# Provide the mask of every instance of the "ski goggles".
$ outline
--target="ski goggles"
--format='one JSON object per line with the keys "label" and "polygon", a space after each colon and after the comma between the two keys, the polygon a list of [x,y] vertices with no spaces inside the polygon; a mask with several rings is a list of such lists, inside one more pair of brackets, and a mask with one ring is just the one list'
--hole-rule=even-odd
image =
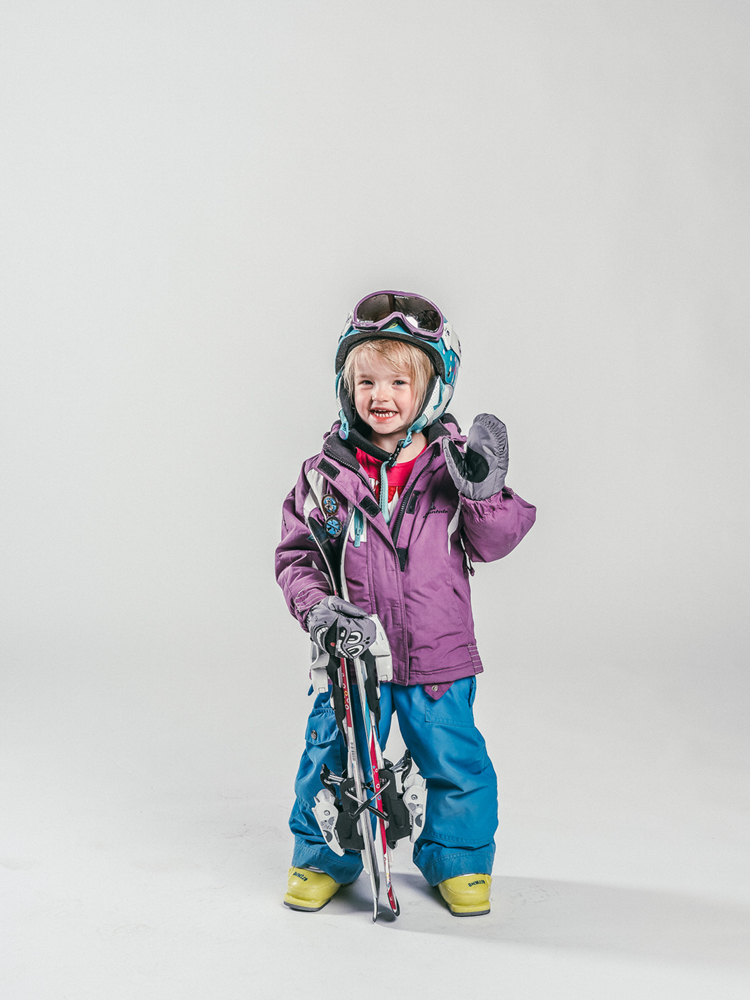
{"label": "ski goggles", "polygon": [[381,330],[395,319],[400,320],[411,333],[431,341],[439,341],[443,332],[443,315],[435,304],[423,297],[414,294],[394,291],[380,291],[371,294],[360,300],[355,307],[352,318],[352,325],[358,330],[375,332]]}

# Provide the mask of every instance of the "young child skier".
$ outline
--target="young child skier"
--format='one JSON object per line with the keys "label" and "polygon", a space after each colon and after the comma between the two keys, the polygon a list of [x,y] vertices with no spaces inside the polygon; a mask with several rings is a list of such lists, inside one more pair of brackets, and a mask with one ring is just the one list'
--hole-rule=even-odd
{"label": "young child skier", "polygon": [[[379,742],[384,748],[394,710],[405,742],[429,789],[423,829],[414,846],[413,859],[430,885],[437,886],[454,916],[488,913],[497,815],[497,778],[472,714],[477,674],[483,669],[474,634],[469,581],[473,563],[497,560],[513,550],[533,524],[536,510],[505,485],[509,451],[504,423],[490,413],[479,414],[465,439],[446,409],[455,387],[461,350],[455,333],[433,302],[411,293],[384,291],[368,295],[356,305],[339,340],[335,363],[339,419],[325,437],[322,452],[304,463],[299,480],[283,504],[282,539],[276,551],[276,575],[290,610],[321,648],[332,624],[337,627],[339,656],[356,656],[376,637],[370,615],[378,615],[389,641],[393,662],[393,682],[381,684]],[[313,813],[323,763],[340,775],[347,759],[328,693],[317,695],[307,723],[306,742],[295,784],[296,800],[289,820],[295,843],[284,903],[294,909],[316,911],[326,904],[342,884],[354,882],[363,868],[359,852],[347,850],[340,856],[327,846]],[[346,562],[349,602],[332,595],[324,564],[305,519],[310,507],[310,475],[321,477],[329,536],[349,531]]]}

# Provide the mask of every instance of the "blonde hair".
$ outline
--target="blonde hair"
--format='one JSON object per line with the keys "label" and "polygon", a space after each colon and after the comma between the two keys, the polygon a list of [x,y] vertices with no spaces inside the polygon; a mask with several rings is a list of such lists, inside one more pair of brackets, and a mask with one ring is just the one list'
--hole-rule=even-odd
{"label": "blonde hair", "polygon": [[416,397],[419,401],[419,410],[423,404],[429,383],[436,373],[428,355],[415,345],[398,340],[383,338],[362,342],[351,349],[345,361],[343,373],[344,385],[349,393],[353,395],[357,359],[366,355],[377,355],[396,372],[405,373],[411,379]]}

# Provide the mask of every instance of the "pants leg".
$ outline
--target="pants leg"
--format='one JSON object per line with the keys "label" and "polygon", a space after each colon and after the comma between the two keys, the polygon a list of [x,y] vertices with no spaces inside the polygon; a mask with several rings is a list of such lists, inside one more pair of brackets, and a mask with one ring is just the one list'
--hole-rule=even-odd
{"label": "pants leg", "polygon": [[[328,693],[321,693],[316,698],[306,726],[305,745],[295,781],[295,801],[288,824],[296,840],[291,865],[299,867],[310,866],[319,868],[338,882],[347,883],[357,879],[362,870],[361,854],[355,851],[345,851],[343,856],[336,855],[325,842],[312,812],[315,796],[323,787],[320,777],[321,766],[325,764],[336,774],[341,774],[346,766],[346,746],[336,724]],[[391,684],[382,684],[381,689],[381,721],[379,729],[379,742],[384,746],[389,734],[392,709]],[[360,717],[359,701],[356,688],[352,689],[352,699],[355,716]]]}
{"label": "pants leg", "polygon": [[421,686],[403,687],[391,684],[393,700],[403,738],[427,784],[428,794],[424,831],[414,846],[414,861],[430,884],[435,885],[445,879],[468,873],[491,873],[495,850],[494,835],[497,828],[497,779],[484,740],[474,723],[472,706],[476,689],[476,679],[472,677],[456,681],[437,702],[426,694]]}
{"label": "pants leg", "polygon": [[[450,877],[477,872],[491,874],[495,850],[493,837],[497,828],[497,781],[483,738],[474,723],[472,707],[477,684],[474,677],[457,680],[437,702],[430,698],[420,686],[381,685],[381,721],[378,741],[385,748],[393,710],[397,712],[402,736],[428,786],[428,797],[424,831],[414,846],[413,860],[432,886]],[[307,723],[306,742],[295,784],[296,799],[290,818],[290,827],[296,839],[292,865],[318,867],[339,882],[353,882],[363,870],[359,852],[346,851],[343,857],[336,855],[325,843],[312,812],[315,796],[323,787],[319,776],[323,762],[339,775],[346,765],[345,743],[337,728],[327,693],[317,696]],[[355,714],[360,715],[356,690],[352,691]]]}

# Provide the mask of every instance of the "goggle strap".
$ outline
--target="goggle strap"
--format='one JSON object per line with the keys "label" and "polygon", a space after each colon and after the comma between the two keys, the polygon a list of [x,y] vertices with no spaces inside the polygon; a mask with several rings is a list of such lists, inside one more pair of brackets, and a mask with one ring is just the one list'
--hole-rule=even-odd
{"label": "goggle strap", "polygon": [[437,332],[423,329],[406,315],[400,312],[393,312],[380,321],[359,321],[355,318],[352,324],[353,328],[362,332],[383,333],[387,336],[387,327],[396,322],[401,323],[411,335],[422,339],[432,344],[436,343],[442,338],[442,326]]}

